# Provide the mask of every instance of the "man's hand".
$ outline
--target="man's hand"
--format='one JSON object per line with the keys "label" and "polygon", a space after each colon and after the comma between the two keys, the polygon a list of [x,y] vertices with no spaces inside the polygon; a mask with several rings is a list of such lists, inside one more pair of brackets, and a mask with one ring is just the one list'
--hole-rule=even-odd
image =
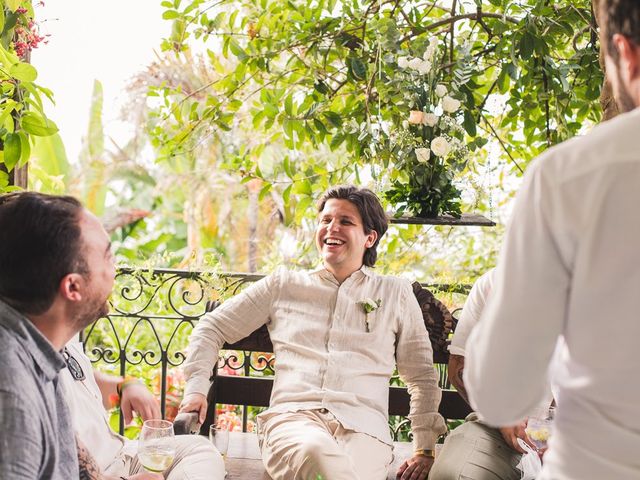
{"label": "man's hand", "polygon": [[426,479],[435,460],[431,457],[420,455],[415,455],[403,463],[398,470],[396,477],[397,480],[422,480]]}
{"label": "man's hand", "polygon": [[163,480],[164,478],[162,474],[158,473],[146,472],[142,472],[144,473],[141,473],[125,477],[128,480]]}
{"label": "man's hand", "polygon": [[205,395],[198,393],[192,393],[185,396],[182,401],[179,408],[179,413],[197,412],[199,416],[199,422],[204,423],[206,417],[207,407],[207,400]]}
{"label": "man's hand", "polygon": [[523,454],[528,453],[518,444],[518,438],[522,439],[525,442],[535,449],[536,448],[526,434],[525,430],[527,423],[526,419],[520,423],[514,426],[510,427],[503,427],[499,429],[499,430],[507,444],[516,451]]}
{"label": "man's hand", "polygon": [[127,384],[122,390],[120,406],[124,417],[125,424],[129,424],[132,420],[133,416],[133,411],[137,412],[141,417],[143,421],[151,419],[157,419],[161,418],[161,414],[158,401],[144,385],[136,382]]}

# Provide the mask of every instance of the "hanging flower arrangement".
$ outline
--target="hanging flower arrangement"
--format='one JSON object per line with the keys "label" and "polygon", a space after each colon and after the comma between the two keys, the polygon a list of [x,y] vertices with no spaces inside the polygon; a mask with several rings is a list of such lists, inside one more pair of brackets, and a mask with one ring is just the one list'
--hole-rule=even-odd
{"label": "hanging flower arrangement", "polygon": [[463,121],[464,113],[458,82],[445,80],[448,69],[442,68],[438,41],[434,36],[420,55],[413,57],[409,55],[399,55],[392,59],[397,64],[396,83],[404,92],[405,116],[395,119],[389,130],[387,149],[389,153],[391,185],[384,194],[396,209],[398,215],[407,213],[422,217],[430,217],[442,214],[460,215],[460,192],[454,183],[455,174],[464,169],[469,153]]}

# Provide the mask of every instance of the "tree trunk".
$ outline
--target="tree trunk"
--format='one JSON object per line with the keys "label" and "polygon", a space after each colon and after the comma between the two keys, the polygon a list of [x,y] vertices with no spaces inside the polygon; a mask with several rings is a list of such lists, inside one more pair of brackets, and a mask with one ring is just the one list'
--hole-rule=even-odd
{"label": "tree trunk", "polygon": [[[605,55],[602,39],[600,39],[600,45],[599,62],[605,76],[602,88],[601,87],[600,103],[603,113],[602,121],[608,120],[618,115],[619,110],[614,97],[611,84],[608,79],[604,61]],[[600,0],[592,0],[592,8],[596,26],[596,28],[599,24],[599,6]]]}

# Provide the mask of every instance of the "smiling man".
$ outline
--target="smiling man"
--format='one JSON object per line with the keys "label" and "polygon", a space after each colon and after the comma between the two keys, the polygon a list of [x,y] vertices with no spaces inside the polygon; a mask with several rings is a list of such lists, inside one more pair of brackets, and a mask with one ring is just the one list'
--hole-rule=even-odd
{"label": "smiling man", "polygon": [[326,480],[385,480],[392,458],[392,444],[387,421],[389,379],[396,365],[411,394],[410,416],[416,454],[404,463],[398,474],[401,479],[426,479],[433,462],[432,452],[437,437],[446,430],[443,419],[437,412],[441,396],[432,362],[432,351],[420,309],[409,281],[377,274],[373,271],[380,239],[387,229],[387,219],[378,199],[371,191],[351,186],[330,188],[319,201],[316,243],[323,265],[311,272],[290,271],[281,268],[203,317],[194,330],[185,367],[187,383],[181,412],[197,411],[204,422],[211,372],[223,343],[238,341],[264,324],[268,326],[277,360],[277,371],[269,409],[258,417],[259,437],[264,465],[271,477],[280,480],[315,480],[319,474]]}

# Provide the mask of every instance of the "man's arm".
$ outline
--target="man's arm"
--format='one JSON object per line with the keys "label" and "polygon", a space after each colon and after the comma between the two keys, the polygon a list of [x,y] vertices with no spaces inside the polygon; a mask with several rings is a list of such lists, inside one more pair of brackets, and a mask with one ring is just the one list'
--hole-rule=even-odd
{"label": "man's arm", "polygon": [[441,398],[441,391],[438,385],[438,376],[433,363],[433,353],[420,308],[410,285],[403,289],[400,302],[402,302],[400,327],[397,338],[396,359],[398,370],[410,393],[410,418],[413,435],[413,443],[415,455],[403,463],[397,474],[400,479],[425,479],[433,463],[433,456],[423,455],[424,451],[433,450],[438,436],[446,432],[446,426],[442,417],[437,411]]}
{"label": "man's arm", "polygon": [[464,385],[463,376],[465,357],[461,355],[450,354],[448,366],[448,376],[449,380],[463,399],[470,405],[470,403],[466,389]]}
{"label": "man's arm", "polygon": [[129,424],[132,420],[134,411],[138,413],[144,421],[151,419],[161,418],[161,414],[158,401],[142,382],[136,379],[130,378],[123,379],[122,377],[110,375],[94,370],[94,377],[102,395],[103,403],[106,409],[112,407],[110,399],[118,396],[118,389],[120,392],[120,404],[124,417],[125,424]]}
{"label": "man's arm", "polygon": [[[42,433],[42,426],[37,418],[34,418],[32,405],[28,403],[28,399],[20,398],[14,391],[10,392],[0,389],[0,446],[0,479],[32,480],[38,478],[43,456]],[[5,385],[5,388],[12,388],[12,385]]]}
{"label": "man's arm", "polygon": [[214,366],[218,359],[219,352],[225,341],[232,343],[246,337],[268,321],[273,303],[273,299],[279,288],[281,277],[280,270],[255,283],[239,294],[226,301],[212,312],[206,314],[199,320],[190,337],[186,359],[183,368],[186,377],[185,394],[180,407],[180,412],[199,412],[199,422],[204,422],[207,408],[206,395],[210,386],[210,377]]}
{"label": "man's arm", "polygon": [[78,438],[76,437],[77,450],[78,454],[79,472],[79,480],[120,480],[124,478],[127,480],[163,480],[163,476],[158,473],[145,472],[125,477],[121,477],[104,474],[100,470],[94,458]]}
{"label": "man's arm", "polygon": [[553,173],[540,168],[553,164],[553,158],[547,157],[536,160],[528,169],[523,187],[519,191],[496,271],[495,281],[487,307],[481,322],[473,331],[467,345],[467,364],[464,378],[471,402],[486,422],[492,425],[512,425],[522,420],[540,401],[548,388],[547,370],[565,319],[571,274],[570,270],[571,240],[558,235],[570,220],[564,213],[561,188],[555,185]]}

